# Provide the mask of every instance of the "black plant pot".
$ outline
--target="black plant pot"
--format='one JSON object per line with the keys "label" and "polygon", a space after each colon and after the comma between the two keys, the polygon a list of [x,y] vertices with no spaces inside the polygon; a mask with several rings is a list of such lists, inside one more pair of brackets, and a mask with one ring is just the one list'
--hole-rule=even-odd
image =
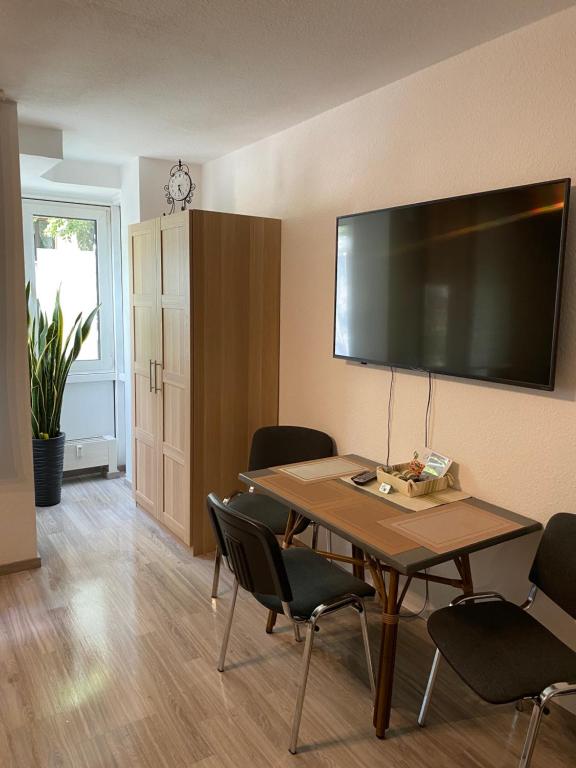
{"label": "black plant pot", "polygon": [[63,472],[65,433],[61,432],[58,436],[45,440],[33,438],[33,455],[35,490],[35,500],[36,506],[52,506],[60,503]]}

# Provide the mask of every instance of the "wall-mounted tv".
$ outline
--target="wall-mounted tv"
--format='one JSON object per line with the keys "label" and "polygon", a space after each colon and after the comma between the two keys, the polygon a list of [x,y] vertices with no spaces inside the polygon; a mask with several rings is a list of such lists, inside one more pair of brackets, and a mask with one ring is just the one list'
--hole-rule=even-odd
{"label": "wall-mounted tv", "polygon": [[563,264],[570,186],[570,179],[563,179],[339,217],[337,227],[334,356],[363,362],[548,390],[553,390]]}

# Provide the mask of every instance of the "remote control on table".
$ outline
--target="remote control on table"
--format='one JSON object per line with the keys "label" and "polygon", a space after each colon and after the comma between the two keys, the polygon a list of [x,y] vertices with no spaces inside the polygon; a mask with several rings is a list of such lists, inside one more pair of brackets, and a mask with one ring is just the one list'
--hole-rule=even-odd
{"label": "remote control on table", "polygon": [[360,473],[351,477],[351,479],[355,484],[360,485],[364,485],[377,478],[376,471],[369,470]]}

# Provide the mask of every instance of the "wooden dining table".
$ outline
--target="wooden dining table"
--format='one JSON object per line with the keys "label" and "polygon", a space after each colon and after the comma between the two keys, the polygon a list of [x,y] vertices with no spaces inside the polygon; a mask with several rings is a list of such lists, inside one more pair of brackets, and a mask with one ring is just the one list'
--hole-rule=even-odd
{"label": "wooden dining table", "polygon": [[[379,492],[377,481],[366,487],[355,486],[349,478],[364,469],[375,470],[378,462],[353,454],[242,473],[238,477],[256,492],[264,493],[283,503],[291,510],[284,542],[287,547],[305,519],[321,526],[351,543],[351,556],[328,552],[319,553],[333,560],[351,564],[356,576],[363,577],[368,569],[381,602],[381,636],[373,719],[377,737],[385,738],[390,722],[398,630],[401,606],[412,581],[419,580],[448,585],[470,595],[474,590],[470,559],[471,553],[538,531],[543,527],[537,521],[461,493],[447,494],[419,502],[421,507],[428,503],[435,504],[425,509],[418,508],[418,502],[409,502],[397,492],[388,495]],[[453,578],[427,572],[434,566],[452,561],[456,570]],[[400,576],[406,578],[400,587]],[[417,508],[406,508],[407,503]]]}

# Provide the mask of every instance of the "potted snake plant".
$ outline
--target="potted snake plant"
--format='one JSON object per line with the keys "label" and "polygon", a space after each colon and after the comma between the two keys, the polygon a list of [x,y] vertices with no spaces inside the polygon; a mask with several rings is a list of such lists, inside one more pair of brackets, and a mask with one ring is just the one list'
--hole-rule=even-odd
{"label": "potted snake plant", "polygon": [[36,506],[50,506],[60,503],[63,468],[65,435],[59,428],[65,384],[72,364],[77,358],[91,328],[92,323],[98,311],[97,306],[84,321],[82,313],[77,316],[68,334],[64,339],[64,321],[59,290],[57,294],[51,320],[36,301],[36,312],[30,312],[30,282],[26,287],[26,295],[28,322],[28,352],[30,377],[35,495]]}

